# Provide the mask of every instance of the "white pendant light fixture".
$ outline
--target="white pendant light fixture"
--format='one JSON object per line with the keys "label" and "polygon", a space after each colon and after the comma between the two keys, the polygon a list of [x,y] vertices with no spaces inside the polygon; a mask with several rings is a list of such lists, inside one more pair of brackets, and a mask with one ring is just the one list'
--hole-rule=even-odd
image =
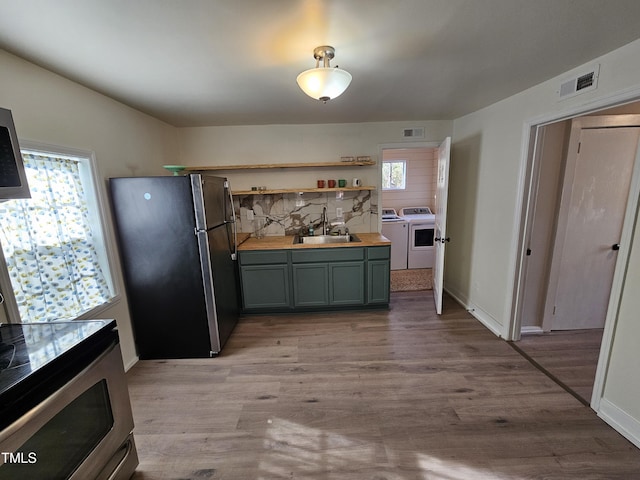
{"label": "white pendant light fixture", "polygon": [[[319,46],[314,49],[314,57],[316,60],[316,68],[307,70],[299,74],[297,78],[297,82],[301,89],[309,96],[325,103],[329,100],[337,97],[343,93],[349,85],[352,79],[352,75],[346,71],[338,68],[330,68],[329,61],[335,57],[335,49],[330,46]],[[321,68],[320,65],[320,60],[324,61]]]}

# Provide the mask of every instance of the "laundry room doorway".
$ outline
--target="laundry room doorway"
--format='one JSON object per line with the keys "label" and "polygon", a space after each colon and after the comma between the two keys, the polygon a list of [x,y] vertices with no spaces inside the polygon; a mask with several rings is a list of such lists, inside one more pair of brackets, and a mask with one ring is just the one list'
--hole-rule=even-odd
{"label": "laundry room doorway", "polygon": [[[401,215],[403,209],[411,207],[428,207],[433,212],[437,185],[438,142],[410,142],[379,145],[380,156],[381,188],[379,199],[382,213],[380,231],[391,240],[392,263],[391,276],[391,292],[422,290],[431,290],[433,286],[432,264],[436,249],[421,246],[412,248],[409,242],[412,233],[409,220]],[[393,213],[402,219],[393,221]],[[403,262],[399,262],[398,255],[403,255]]]}

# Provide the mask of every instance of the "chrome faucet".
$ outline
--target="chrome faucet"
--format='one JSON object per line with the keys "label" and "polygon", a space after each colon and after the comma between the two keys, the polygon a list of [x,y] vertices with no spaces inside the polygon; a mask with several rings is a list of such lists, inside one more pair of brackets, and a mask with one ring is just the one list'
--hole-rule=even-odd
{"label": "chrome faucet", "polygon": [[322,223],[322,235],[327,235],[327,207],[325,206],[324,205],[321,219]]}

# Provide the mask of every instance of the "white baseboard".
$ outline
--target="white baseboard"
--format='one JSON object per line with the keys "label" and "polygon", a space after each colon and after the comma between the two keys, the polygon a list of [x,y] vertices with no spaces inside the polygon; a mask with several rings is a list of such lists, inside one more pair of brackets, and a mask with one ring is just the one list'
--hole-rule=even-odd
{"label": "white baseboard", "polygon": [[139,361],[139,357],[137,355],[133,360],[124,365],[125,372],[127,372]]}
{"label": "white baseboard", "polygon": [[488,329],[497,336],[503,338],[502,329],[503,327],[490,315],[475,305],[469,302],[458,292],[453,289],[445,288],[445,291],[460,304],[467,309],[467,311]]}
{"label": "white baseboard", "polygon": [[640,421],[636,419],[606,399],[602,397],[597,415],[601,418],[613,428],[635,445],[636,447],[640,448]]}
{"label": "white baseboard", "polygon": [[454,288],[451,288],[445,285],[444,290],[444,291],[452,297],[458,303],[468,310],[468,302],[465,296],[460,293],[462,292],[460,292]]}
{"label": "white baseboard", "polygon": [[544,331],[542,327],[536,326],[525,326],[521,327],[521,335],[540,335],[544,333]]}
{"label": "white baseboard", "polygon": [[493,333],[497,336],[503,338],[502,326],[490,315],[481,309],[474,305],[472,305],[468,310],[470,314],[474,316],[478,320],[487,328]]}

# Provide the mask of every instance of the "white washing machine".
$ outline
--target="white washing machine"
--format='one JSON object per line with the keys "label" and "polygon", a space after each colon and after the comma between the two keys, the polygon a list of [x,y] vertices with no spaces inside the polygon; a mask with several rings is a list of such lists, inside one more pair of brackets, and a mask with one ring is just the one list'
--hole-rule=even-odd
{"label": "white washing machine", "polygon": [[392,209],[382,208],[382,234],[391,241],[391,255],[390,266],[391,270],[396,270],[407,269],[408,261],[407,249],[408,245],[409,223],[402,217],[397,214],[396,210]]}
{"label": "white washing machine", "polygon": [[407,267],[410,269],[425,268],[433,268],[435,260],[434,231],[435,227],[435,216],[431,211],[429,207],[409,207],[401,209],[401,216],[405,218],[409,223],[409,230],[407,250]]}

